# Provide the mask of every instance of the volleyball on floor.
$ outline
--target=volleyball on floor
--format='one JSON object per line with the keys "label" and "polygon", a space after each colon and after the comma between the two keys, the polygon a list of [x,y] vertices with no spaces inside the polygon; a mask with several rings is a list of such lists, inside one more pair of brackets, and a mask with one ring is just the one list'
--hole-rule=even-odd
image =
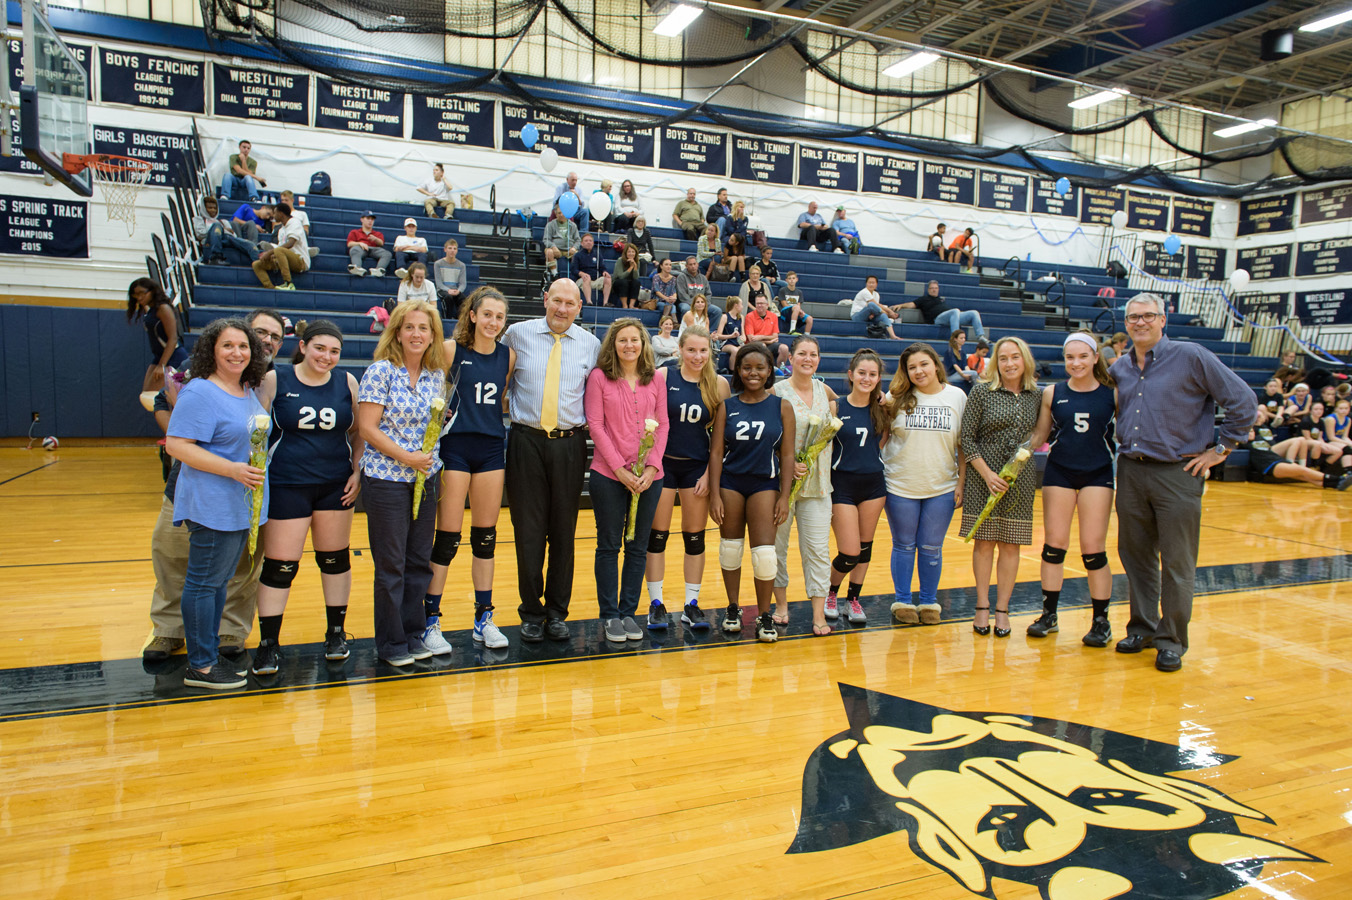
{"label": "volleyball on floor", "polygon": [[48,436],[43,438],[42,443],[43,448],[48,451],[55,451],[59,446],[59,440],[54,436]]}

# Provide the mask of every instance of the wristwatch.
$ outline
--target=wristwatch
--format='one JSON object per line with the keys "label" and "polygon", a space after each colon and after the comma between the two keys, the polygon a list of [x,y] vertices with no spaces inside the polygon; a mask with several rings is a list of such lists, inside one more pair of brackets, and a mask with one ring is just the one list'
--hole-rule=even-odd
{"label": "wristwatch", "polygon": [[1216,453],[1223,459],[1229,456],[1232,450],[1217,443],[1213,448]]}

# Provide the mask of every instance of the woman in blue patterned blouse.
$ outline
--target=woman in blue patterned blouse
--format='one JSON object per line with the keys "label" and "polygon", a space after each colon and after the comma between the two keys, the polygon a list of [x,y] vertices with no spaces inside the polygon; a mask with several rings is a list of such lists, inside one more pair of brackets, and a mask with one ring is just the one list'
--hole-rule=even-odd
{"label": "woman in blue patterned blouse", "polygon": [[[358,427],[366,445],[361,461],[361,490],[367,515],[370,550],[375,570],[373,595],[376,645],[379,658],[397,667],[433,655],[421,640],[427,624],[423,602],[431,577],[430,561],[436,517],[438,474],[442,464],[436,454],[421,451],[433,400],[443,396],[446,370],[441,322],[433,304],[417,299],[396,306],[374,352],[374,362],[362,376],[358,394]],[[413,515],[413,497],[416,475],[426,474],[425,488],[416,520]]]}

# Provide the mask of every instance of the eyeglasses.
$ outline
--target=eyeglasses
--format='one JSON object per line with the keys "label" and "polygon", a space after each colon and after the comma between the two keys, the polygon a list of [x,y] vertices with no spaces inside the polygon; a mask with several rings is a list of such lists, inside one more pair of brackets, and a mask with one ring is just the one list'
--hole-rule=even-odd
{"label": "eyeglasses", "polygon": [[280,344],[283,340],[283,335],[279,333],[270,331],[264,328],[255,328],[254,332],[258,338],[262,341],[273,344]]}
{"label": "eyeglasses", "polygon": [[1153,323],[1160,315],[1159,313],[1152,312],[1148,313],[1144,313],[1130,314],[1126,315],[1125,319],[1127,323],[1132,324],[1142,323],[1147,324]]}

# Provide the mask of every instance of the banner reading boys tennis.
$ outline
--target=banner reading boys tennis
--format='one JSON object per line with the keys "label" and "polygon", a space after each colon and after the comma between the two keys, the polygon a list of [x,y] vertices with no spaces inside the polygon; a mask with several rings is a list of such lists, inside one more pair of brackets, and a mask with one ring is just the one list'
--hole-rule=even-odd
{"label": "banner reading boys tennis", "polygon": [[88,203],[83,201],[57,200],[9,195],[0,195],[0,253],[72,258],[88,258],[87,215]]}

